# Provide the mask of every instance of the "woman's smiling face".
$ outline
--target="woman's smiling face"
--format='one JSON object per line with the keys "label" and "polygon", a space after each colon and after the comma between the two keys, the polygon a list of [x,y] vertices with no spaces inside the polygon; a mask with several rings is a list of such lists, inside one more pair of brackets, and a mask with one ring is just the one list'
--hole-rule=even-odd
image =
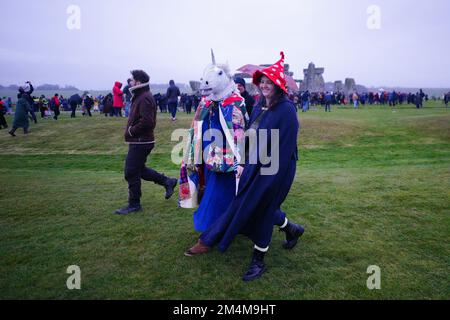
{"label": "woman's smiling face", "polygon": [[270,99],[274,95],[275,91],[275,86],[273,82],[267,77],[266,76],[262,76],[260,82],[259,87],[263,95],[266,99]]}

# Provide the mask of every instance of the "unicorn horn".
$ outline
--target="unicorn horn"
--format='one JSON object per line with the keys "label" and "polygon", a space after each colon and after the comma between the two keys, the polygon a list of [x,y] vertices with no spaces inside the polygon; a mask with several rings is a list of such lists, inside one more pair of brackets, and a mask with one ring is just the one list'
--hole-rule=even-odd
{"label": "unicorn horn", "polygon": [[216,62],[214,54],[213,49],[211,49],[212,63],[214,65],[216,65]]}

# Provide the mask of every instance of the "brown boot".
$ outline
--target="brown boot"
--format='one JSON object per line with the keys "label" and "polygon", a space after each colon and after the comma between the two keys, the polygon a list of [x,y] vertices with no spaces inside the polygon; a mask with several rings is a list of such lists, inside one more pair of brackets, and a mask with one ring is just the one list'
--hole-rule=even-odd
{"label": "brown boot", "polygon": [[187,256],[191,257],[192,256],[201,254],[209,252],[211,249],[211,248],[207,246],[200,240],[198,240],[198,242],[192,247],[185,252],[184,255]]}

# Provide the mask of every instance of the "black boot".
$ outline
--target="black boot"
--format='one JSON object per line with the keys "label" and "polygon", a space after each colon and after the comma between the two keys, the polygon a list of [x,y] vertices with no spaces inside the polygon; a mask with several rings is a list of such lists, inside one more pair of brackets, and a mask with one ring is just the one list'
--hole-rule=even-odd
{"label": "black boot", "polygon": [[246,272],[243,277],[243,281],[247,281],[246,282],[254,280],[260,278],[262,275],[267,269],[264,263],[264,257],[265,253],[260,251],[256,249],[254,249],[254,250],[251,262]]}
{"label": "black boot", "polygon": [[295,247],[299,239],[303,234],[305,230],[303,226],[288,222],[288,223],[284,228],[280,228],[280,232],[281,231],[286,233],[286,241],[284,241],[283,245],[282,245],[284,249],[291,249]]}
{"label": "black boot", "polygon": [[166,182],[165,182],[164,186],[166,190],[165,199],[168,199],[173,195],[175,186],[177,185],[178,180],[175,178],[167,178]]}
{"label": "black boot", "polygon": [[132,213],[137,212],[141,210],[142,210],[142,208],[140,204],[136,204],[132,205],[129,204],[128,206],[123,208],[119,209],[116,210],[115,213],[121,215],[126,215]]}
{"label": "black boot", "polygon": [[8,133],[12,136],[15,137],[16,135],[15,134],[16,128],[11,129]]}

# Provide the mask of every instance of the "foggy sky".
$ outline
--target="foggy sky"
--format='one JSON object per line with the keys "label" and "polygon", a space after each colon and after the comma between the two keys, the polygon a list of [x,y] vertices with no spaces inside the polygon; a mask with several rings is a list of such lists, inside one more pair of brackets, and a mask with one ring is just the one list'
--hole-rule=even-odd
{"label": "foggy sky", "polygon": [[[171,78],[180,83],[199,79],[205,66],[210,62],[210,48],[214,49],[217,62],[229,62],[232,71],[247,63],[253,64],[274,63],[279,59],[279,52],[283,51],[296,79],[303,79],[303,69],[312,61],[319,67],[325,67],[324,81],[343,80],[347,77],[354,77],[357,83],[369,86],[436,87],[450,87],[450,0],[413,1],[405,0],[279,0],[275,1],[257,0],[166,0],[162,1],[144,0],[119,1],[115,0],[57,0],[15,1],[0,0],[1,23],[0,40],[0,85],[21,84],[30,79],[35,84],[70,84],[82,89],[110,89],[115,80],[126,81],[131,69],[144,69],[149,73],[152,83],[167,83]],[[69,30],[66,24],[70,14],[65,13],[69,5],[77,5],[81,10],[81,30]],[[381,10],[380,30],[372,30],[367,27],[368,14],[366,9],[371,5],[377,5]]]}

